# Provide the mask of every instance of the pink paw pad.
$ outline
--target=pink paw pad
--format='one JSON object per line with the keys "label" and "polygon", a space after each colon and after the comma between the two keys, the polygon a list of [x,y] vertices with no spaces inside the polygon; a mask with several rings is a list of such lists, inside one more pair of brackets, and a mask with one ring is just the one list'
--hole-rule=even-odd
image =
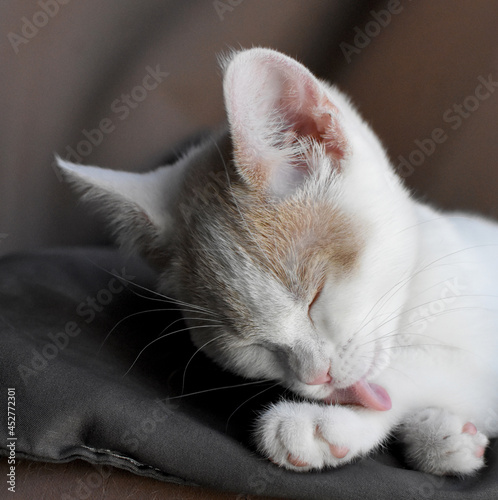
{"label": "pink paw pad", "polygon": [[467,422],[463,427],[462,431],[463,433],[467,433],[471,435],[476,435],[477,433],[477,429],[475,425],[470,422]]}
{"label": "pink paw pad", "polygon": [[343,447],[338,446],[330,444],[329,443],[329,447],[332,454],[334,456],[337,458],[343,458],[348,454],[349,450],[349,448],[343,446]]}
{"label": "pink paw pad", "polygon": [[297,467],[305,467],[309,465],[308,463],[301,460],[297,457],[293,456],[294,455],[289,454],[287,458],[288,462],[293,465]]}
{"label": "pink paw pad", "polygon": [[315,435],[321,439],[326,443],[328,444],[331,454],[335,457],[340,459],[345,457],[349,452],[349,448],[344,446],[340,446],[329,443],[324,437],[319,427],[317,426],[316,425],[315,431]]}
{"label": "pink paw pad", "polygon": [[[467,422],[463,427],[462,429],[462,433],[466,433],[471,435],[475,435],[477,434],[477,430],[476,426],[472,423],[471,422]],[[484,456],[485,452],[485,447],[481,446],[478,446],[475,451],[474,454],[477,458],[481,458]]]}

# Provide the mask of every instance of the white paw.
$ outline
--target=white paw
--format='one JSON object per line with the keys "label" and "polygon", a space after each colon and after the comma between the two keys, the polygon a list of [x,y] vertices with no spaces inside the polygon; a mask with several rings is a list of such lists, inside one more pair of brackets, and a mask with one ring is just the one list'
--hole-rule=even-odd
{"label": "white paw", "polygon": [[349,408],[338,406],[324,406],[308,403],[281,402],[268,410],[261,416],[257,423],[257,437],[260,451],[274,463],[293,470],[304,471],[342,465],[369,451],[381,441],[382,437],[376,436],[374,430],[367,425],[363,424],[361,415]]}
{"label": "white paw", "polygon": [[474,425],[453,414],[446,410],[435,408],[428,408],[417,412],[405,419],[400,429],[401,436],[407,447],[406,453],[408,461],[416,468],[425,472],[440,475],[466,475],[471,474],[481,468],[484,464],[484,452],[488,442],[487,437],[478,431]]}

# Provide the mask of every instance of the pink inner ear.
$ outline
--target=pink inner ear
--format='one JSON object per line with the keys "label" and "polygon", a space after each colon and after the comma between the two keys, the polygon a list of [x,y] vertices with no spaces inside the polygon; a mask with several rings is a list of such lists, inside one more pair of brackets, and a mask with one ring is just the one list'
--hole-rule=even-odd
{"label": "pink inner ear", "polygon": [[[228,114],[235,146],[235,154],[245,178],[261,187],[274,183],[288,183],[290,188],[301,182],[313,167],[307,156],[309,152],[303,145],[302,155],[295,155],[303,139],[310,138],[323,145],[325,151],[333,161],[334,168],[339,168],[340,161],[345,157],[348,149],[346,140],[338,119],[339,111],[329,100],[324,86],[305,67],[284,55],[263,49],[253,49],[235,57],[227,71],[225,82],[225,93]],[[278,191],[286,191],[285,187],[281,189],[276,185]]]}
{"label": "pink inner ear", "polygon": [[[311,111],[309,114],[301,113],[294,114],[288,117],[292,124],[288,130],[293,130],[297,137],[309,137],[324,145],[326,153],[336,160],[342,160],[346,154],[347,144],[341,128],[336,121],[332,117],[333,111],[322,113],[316,116]],[[329,102],[329,109],[333,110],[336,108]]]}
{"label": "pink inner ear", "polygon": [[344,158],[347,148],[347,142],[336,117],[339,115],[338,109],[328,99],[311,73],[303,82],[303,75],[295,80],[287,79],[287,88],[283,88],[283,96],[279,107],[283,115],[287,115],[287,120],[290,124],[289,130],[293,130],[297,137],[309,137],[324,145],[326,152],[336,160],[340,160]]}

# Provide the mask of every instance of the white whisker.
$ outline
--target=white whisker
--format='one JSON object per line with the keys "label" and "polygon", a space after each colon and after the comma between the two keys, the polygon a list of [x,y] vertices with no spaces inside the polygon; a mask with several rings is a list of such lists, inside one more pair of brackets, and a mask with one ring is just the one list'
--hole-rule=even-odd
{"label": "white whisker", "polygon": [[[148,288],[112,272],[104,268],[93,261],[87,257],[87,260],[93,264],[94,266],[119,280],[119,281],[123,281],[131,285],[148,292],[160,298],[155,300],[165,299],[165,302],[188,307],[192,309],[196,309],[205,313],[214,315],[218,316],[217,314],[210,310],[198,305],[188,303],[165,295],[152,289]],[[141,295],[137,292],[128,288],[130,292],[135,294],[146,299],[153,300],[153,298]]]}
{"label": "white whisker", "polygon": [[[109,338],[112,333],[121,323],[130,318],[140,315],[148,313],[157,312],[172,312],[195,313],[199,311],[193,310],[187,310],[175,308],[154,308],[156,309],[151,309],[139,311],[130,314],[124,317],[117,322],[111,329],[107,334],[98,349],[96,353],[98,355],[106,342]],[[193,318],[185,318],[188,319],[194,319],[208,321],[215,321],[211,318],[206,318],[197,317]],[[184,319],[183,317],[178,320],[174,321],[176,322]]]}
{"label": "white whisker", "polygon": [[[214,328],[220,325],[213,325],[202,325],[193,327],[189,327],[181,329],[162,335],[148,343],[145,347],[141,349],[141,350],[131,365],[128,369],[123,376],[123,378],[129,373],[140,357],[146,349],[156,342],[172,335],[178,333],[186,331],[190,331],[194,329],[205,328]],[[170,326],[178,321],[181,321],[181,319],[173,322],[166,328],[162,330],[165,331]]]}
{"label": "white whisker", "polygon": [[213,388],[197,391],[191,393],[183,394],[166,398],[165,401],[166,401],[188,397],[220,390],[234,389],[236,388],[259,384],[268,383],[272,381],[268,381],[262,380],[264,381],[255,381],[251,382],[232,385]]}
{"label": "white whisker", "polygon": [[247,399],[236,408],[230,415],[227,420],[225,428],[225,432],[228,432],[228,429],[229,423],[234,414],[243,406],[251,400],[262,394],[267,391],[272,389],[277,386],[278,386],[278,383],[276,383],[271,386],[264,389],[256,394],[252,396]]}
{"label": "white whisker", "polygon": [[187,363],[184,370],[182,382],[182,394],[184,389],[185,385],[186,372],[188,367],[193,359],[204,347],[224,336],[226,334],[221,334],[216,337],[212,339],[211,339],[196,350]]}

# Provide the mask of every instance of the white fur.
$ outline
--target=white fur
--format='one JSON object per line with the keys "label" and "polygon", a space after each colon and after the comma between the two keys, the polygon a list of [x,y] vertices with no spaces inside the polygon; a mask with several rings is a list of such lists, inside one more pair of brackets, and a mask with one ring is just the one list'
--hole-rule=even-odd
{"label": "white fur", "polygon": [[[170,259],[162,268],[162,289],[170,282],[179,298],[222,318],[219,327],[196,329],[206,318],[191,322],[193,341],[220,364],[246,377],[276,380],[308,400],[277,402],[259,417],[256,434],[261,452],[278,464],[298,471],[341,465],[370,452],[395,431],[407,447],[407,456],[414,467],[437,474],[471,474],[485,464],[479,448],[487,445],[487,438],[498,436],[498,263],[498,225],[466,214],[444,214],[414,200],[396,178],[379,141],[339,90],[320,82],[294,60],[268,49],[254,49],[236,54],[227,66],[224,87],[231,137],[235,147],[232,163],[222,141],[205,143],[177,165],[144,175],[123,174],[60,162],[60,166],[73,181],[90,192],[100,204],[105,199],[118,232],[129,236],[140,231],[133,218],[121,218],[119,209],[127,203],[146,214],[155,229],[169,245]],[[329,263],[322,293],[309,309],[316,290],[309,294],[303,282],[297,292],[285,288],[249,221],[257,189],[265,191],[267,209],[290,198],[305,206],[324,203],[351,221],[350,233],[363,242],[353,269],[347,272]],[[337,390],[348,388],[362,379],[382,386],[390,396],[393,407],[387,411],[323,403]],[[299,127],[285,120],[302,112],[305,126],[326,123],[346,141],[335,144],[336,158],[319,138],[299,137]],[[294,235],[278,263],[292,272],[295,248],[306,244],[306,238]],[[210,202],[204,206],[197,195],[213,178]],[[329,372],[334,382],[310,385],[311,381]],[[152,238],[145,254],[166,244]],[[463,429],[469,421],[479,429],[476,435]],[[135,246],[143,251],[140,239],[132,237]]]}

